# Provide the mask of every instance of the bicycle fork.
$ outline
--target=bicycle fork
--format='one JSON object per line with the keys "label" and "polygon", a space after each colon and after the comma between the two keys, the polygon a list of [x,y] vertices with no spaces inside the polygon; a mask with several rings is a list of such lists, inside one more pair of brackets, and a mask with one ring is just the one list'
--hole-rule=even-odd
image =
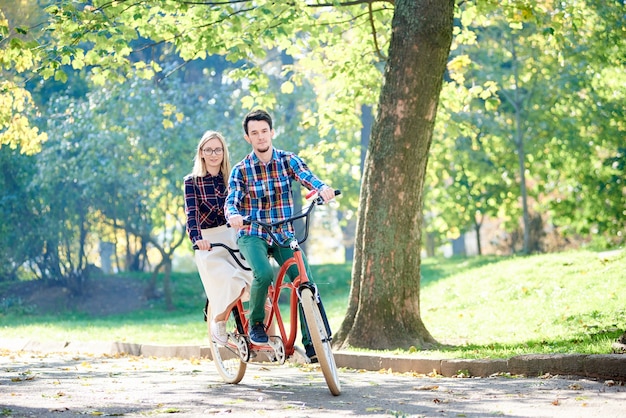
{"label": "bicycle fork", "polygon": [[[327,335],[327,339],[329,342],[332,341],[332,333],[327,317],[321,298],[317,289],[316,285],[311,283],[307,283],[301,285],[299,289],[298,296],[299,300],[301,297],[300,292],[302,288],[307,287],[312,291],[314,295],[315,301],[318,307],[323,320]],[[303,320],[310,341],[311,341],[309,328],[307,323]],[[302,307],[301,303],[299,303],[299,312],[302,318],[304,318]]]}

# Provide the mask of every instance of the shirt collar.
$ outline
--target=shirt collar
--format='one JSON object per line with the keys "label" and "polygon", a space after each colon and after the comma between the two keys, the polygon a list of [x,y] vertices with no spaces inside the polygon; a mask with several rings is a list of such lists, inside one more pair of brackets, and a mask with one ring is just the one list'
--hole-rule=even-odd
{"label": "shirt collar", "polygon": [[[250,154],[252,162],[255,165],[261,165],[261,164],[265,165],[258,157],[254,151],[253,150]],[[278,159],[278,153],[276,148],[272,146],[272,156],[270,160],[267,164],[269,164],[273,161],[277,159]]]}
{"label": "shirt collar", "polygon": [[220,171],[217,175],[213,176],[212,174],[207,171],[205,178],[208,179],[221,178],[222,176],[222,172]]}

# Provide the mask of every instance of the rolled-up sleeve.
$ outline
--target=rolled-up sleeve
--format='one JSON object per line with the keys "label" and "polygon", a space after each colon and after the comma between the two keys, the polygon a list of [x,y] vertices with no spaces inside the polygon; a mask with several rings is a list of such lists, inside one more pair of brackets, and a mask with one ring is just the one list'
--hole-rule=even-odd
{"label": "rolled-up sleeve", "polygon": [[245,183],[242,176],[241,170],[236,166],[232,171],[229,178],[228,185],[229,192],[226,199],[225,210],[225,216],[227,220],[232,216],[240,214],[239,207],[245,195]]}
{"label": "rolled-up sleeve", "polygon": [[289,154],[289,165],[297,181],[301,183],[305,187],[310,190],[314,190],[319,191],[327,185],[313,174],[304,161],[300,157],[295,154]]}

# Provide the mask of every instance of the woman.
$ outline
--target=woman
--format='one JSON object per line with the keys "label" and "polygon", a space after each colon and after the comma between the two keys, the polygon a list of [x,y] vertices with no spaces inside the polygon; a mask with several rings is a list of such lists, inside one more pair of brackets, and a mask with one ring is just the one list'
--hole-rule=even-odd
{"label": "woman", "polygon": [[240,268],[227,250],[222,247],[211,248],[211,242],[219,242],[236,249],[235,231],[227,227],[224,212],[224,205],[227,194],[225,181],[230,173],[230,165],[227,147],[223,135],[214,131],[206,131],[202,137],[197,147],[192,173],[184,178],[185,209],[187,217],[187,233],[193,244],[199,249],[195,251],[195,260],[211,310],[210,327],[213,340],[222,345],[228,341],[225,326],[226,315],[240,297],[247,295],[252,281],[252,273]]}

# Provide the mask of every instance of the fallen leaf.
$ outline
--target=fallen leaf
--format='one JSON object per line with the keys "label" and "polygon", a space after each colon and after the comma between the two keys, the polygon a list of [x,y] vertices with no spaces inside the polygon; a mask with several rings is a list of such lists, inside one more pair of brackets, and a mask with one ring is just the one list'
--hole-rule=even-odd
{"label": "fallen leaf", "polygon": [[378,412],[384,410],[380,407],[368,407],[370,408],[366,408],[366,412]]}
{"label": "fallen leaf", "polygon": [[435,391],[439,389],[439,386],[437,385],[427,385],[425,386],[416,387],[413,389],[417,390],[430,391]]}

